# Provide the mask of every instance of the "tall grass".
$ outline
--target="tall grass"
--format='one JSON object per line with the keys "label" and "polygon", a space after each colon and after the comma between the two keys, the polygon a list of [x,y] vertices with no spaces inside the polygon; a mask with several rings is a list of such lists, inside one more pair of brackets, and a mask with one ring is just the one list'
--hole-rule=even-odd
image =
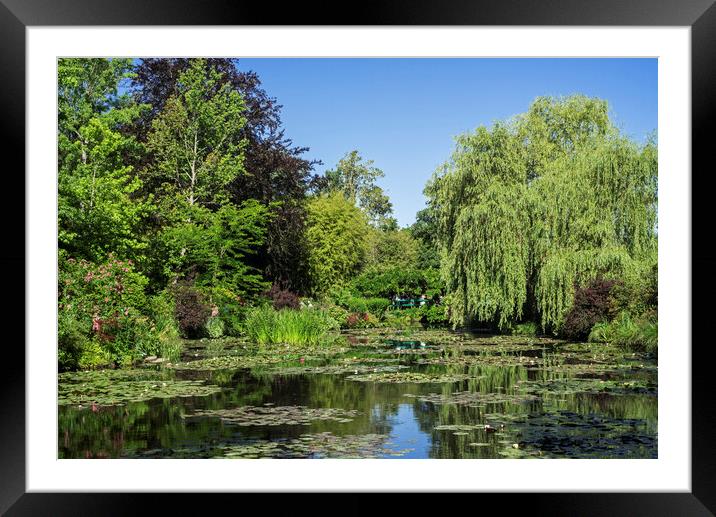
{"label": "tall grass", "polygon": [[289,309],[277,310],[266,306],[255,308],[248,312],[244,326],[245,335],[252,341],[262,345],[273,344],[286,344],[302,346],[314,346],[325,342],[329,331],[336,327],[336,322],[324,311],[311,309],[295,310]]}
{"label": "tall grass", "polygon": [[165,358],[171,362],[178,362],[181,357],[183,346],[182,341],[178,338],[174,338],[172,339],[164,339],[159,342],[159,356]]}
{"label": "tall grass", "polygon": [[592,341],[608,343],[630,351],[644,351],[652,353],[657,353],[658,349],[658,326],[657,322],[644,318],[633,319],[627,312],[621,312],[613,321],[598,323],[594,325],[588,339]]}

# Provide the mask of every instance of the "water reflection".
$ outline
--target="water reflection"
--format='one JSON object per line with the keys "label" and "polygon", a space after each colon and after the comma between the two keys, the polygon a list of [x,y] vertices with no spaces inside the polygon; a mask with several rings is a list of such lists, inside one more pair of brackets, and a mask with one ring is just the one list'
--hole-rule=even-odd
{"label": "water reflection", "polygon": [[[350,359],[397,365],[395,351],[406,372],[433,374],[460,374],[469,378],[454,383],[386,382],[358,382],[351,379],[352,372],[335,373],[285,374],[268,369],[170,372],[178,379],[202,379],[222,387],[222,392],[207,396],[160,399],[92,409],[66,405],[59,409],[59,458],[178,457],[223,457],[243,446],[252,445],[252,457],[275,454],[269,444],[287,444],[293,457],[324,457],[313,448],[295,445],[330,438],[330,457],[365,453],[365,448],[378,446],[376,440],[356,445],[356,437],[379,435],[381,448],[373,456],[391,458],[501,458],[506,457],[651,458],[657,455],[656,364],[648,358],[627,359],[617,355],[597,363],[588,355],[560,349],[558,345],[540,348],[528,347],[518,353],[504,348],[486,351],[460,337],[460,347],[454,347],[454,333],[443,332],[452,345],[440,348],[440,335],[389,341],[381,337],[359,336],[353,344],[366,350],[354,350],[321,363],[338,365]],[[340,408],[359,412],[347,421],[316,420],[301,424],[236,426],[217,417],[185,418],[198,410],[218,410],[243,406],[274,407]],[[405,350],[429,351],[406,355]],[[339,438],[350,437],[345,444]]]}

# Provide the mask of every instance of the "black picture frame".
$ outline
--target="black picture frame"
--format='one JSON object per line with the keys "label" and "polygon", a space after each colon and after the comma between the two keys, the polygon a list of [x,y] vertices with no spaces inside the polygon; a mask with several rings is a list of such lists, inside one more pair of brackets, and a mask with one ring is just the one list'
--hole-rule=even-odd
{"label": "black picture frame", "polygon": [[[716,0],[555,0],[540,3],[529,0],[458,0],[446,1],[406,0],[382,4],[374,1],[346,4],[338,2],[309,5],[301,2],[268,9],[266,4],[221,0],[124,0],[0,0],[0,117],[4,150],[18,160],[13,166],[4,161],[3,187],[17,193],[1,203],[4,242],[0,252],[0,264],[13,307],[24,307],[24,278],[16,273],[25,269],[25,225],[16,223],[24,212],[24,165],[25,131],[25,31],[28,26],[99,25],[466,25],[677,26],[691,27],[692,119],[692,279],[692,322],[692,492],[686,493],[472,494],[482,508],[492,499],[509,497],[509,513],[522,510],[539,515],[714,515],[716,509],[716,446],[716,421],[710,377],[710,340],[699,340],[698,323],[709,320],[709,297],[716,286],[716,252],[710,251],[713,215],[698,198],[713,192],[712,152],[707,130],[716,116]],[[164,512],[188,513],[198,503],[206,511],[206,502],[197,503],[186,495],[25,493],[25,351],[15,344],[25,339],[22,330],[15,341],[8,340],[2,350],[6,366],[1,377],[0,406],[0,513],[11,515],[109,515],[133,513],[158,497]],[[371,511],[371,498],[351,493],[341,506],[351,513]],[[245,508],[256,495],[209,495],[213,504],[232,504],[226,499],[240,497]],[[404,512],[412,505],[422,506],[422,497],[412,497]],[[301,505],[295,495],[286,507]],[[6,312],[6,321],[18,317]]]}

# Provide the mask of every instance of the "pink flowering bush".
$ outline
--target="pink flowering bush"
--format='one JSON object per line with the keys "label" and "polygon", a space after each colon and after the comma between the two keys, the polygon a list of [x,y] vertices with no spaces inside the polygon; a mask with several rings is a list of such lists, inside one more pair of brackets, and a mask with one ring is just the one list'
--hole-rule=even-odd
{"label": "pink flowering bush", "polygon": [[60,254],[59,261],[58,309],[59,333],[58,331],[60,365],[65,368],[88,367],[126,363],[136,356],[155,352],[157,345],[152,321],[143,315],[147,302],[144,290],[148,280],[135,270],[131,260],[122,260],[110,255],[105,263],[97,264],[81,259],[76,259]]}

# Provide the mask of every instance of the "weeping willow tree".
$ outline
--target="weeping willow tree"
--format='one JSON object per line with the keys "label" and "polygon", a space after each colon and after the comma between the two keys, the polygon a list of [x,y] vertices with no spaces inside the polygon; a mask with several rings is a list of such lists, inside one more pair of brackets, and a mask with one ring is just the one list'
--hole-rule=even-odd
{"label": "weeping willow tree", "polygon": [[609,119],[606,101],[574,95],[565,99],[538,98],[526,113],[506,122],[478,128],[475,132],[459,136],[451,159],[436,172],[424,191],[437,218],[442,274],[447,285],[451,319],[455,326],[478,321],[504,328],[522,318],[527,308],[539,318],[544,329],[558,329],[573,302],[574,289],[597,277],[616,279],[637,278],[655,264],[657,249],[657,153],[654,141],[640,146],[621,135]]}

